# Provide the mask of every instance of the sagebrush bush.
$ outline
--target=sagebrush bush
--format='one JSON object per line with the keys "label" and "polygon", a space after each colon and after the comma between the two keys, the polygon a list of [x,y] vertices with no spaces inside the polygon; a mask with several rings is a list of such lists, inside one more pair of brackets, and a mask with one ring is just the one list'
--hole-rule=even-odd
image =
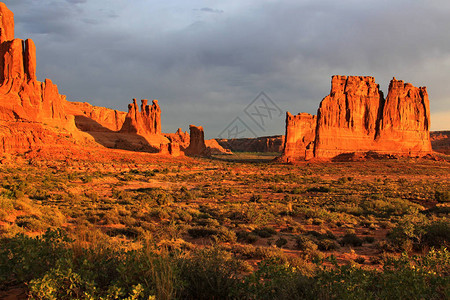
{"label": "sagebrush bush", "polygon": [[348,233],[342,237],[340,241],[341,246],[348,245],[355,247],[359,247],[363,245],[363,240],[353,233]]}

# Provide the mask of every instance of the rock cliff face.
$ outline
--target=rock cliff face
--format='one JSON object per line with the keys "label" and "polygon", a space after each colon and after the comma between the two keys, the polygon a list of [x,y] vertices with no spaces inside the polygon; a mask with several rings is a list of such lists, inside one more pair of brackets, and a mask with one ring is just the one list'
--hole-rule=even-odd
{"label": "rock cliff face", "polygon": [[0,26],[1,30],[0,35],[0,43],[14,39],[14,14],[8,9],[4,3],[0,2]]}
{"label": "rock cliff face", "polygon": [[127,113],[120,111],[102,107],[93,106],[86,102],[72,102],[66,101],[64,104],[64,108],[67,114],[75,116],[75,123],[78,128],[83,131],[97,132],[118,131],[122,128]]}
{"label": "rock cliff face", "polygon": [[1,132],[0,151],[12,152],[22,152],[27,151],[35,145],[43,145],[51,143],[56,135],[50,132],[44,133],[46,129],[35,123],[43,123],[64,128],[73,128],[73,117],[65,115],[64,107],[65,97],[59,94],[57,86],[47,79],[43,82],[36,81],[36,48],[31,38],[25,41],[14,38],[14,16],[4,3],[0,3],[0,112]]}
{"label": "rock cliff face", "polygon": [[164,155],[169,155],[175,157],[182,156],[183,154],[183,153],[180,149],[180,145],[176,142],[172,141],[169,143],[165,144],[161,144],[159,154]]}
{"label": "rock cliff face", "polygon": [[388,95],[385,100],[373,77],[364,76],[333,76],[330,94],[322,100],[318,112],[314,139],[311,139],[315,117],[310,115],[301,114],[294,116],[288,113],[286,120],[286,140],[284,152],[282,157],[286,160],[293,160],[312,157],[310,150],[314,143],[314,157],[321,158],[332,158],[344,153],[362,153],[371,151],[384,154],[388,154],[412,156],[422,156],[431,152],[431,146],[429,132],[430,116],[428,95],[425,87],[417,88],[410,84],[394,79],[390,83]]}
{"label": "rock cliff face", "polygon": [[373,77],[349,76],[332,76],[332,86],[330,94],[323,99],[318,110],[318,115],[315,146],[314,152],[316,157],[330,158],[346,152],[364,152],[375,150],[374,142],[377,131],[377,127],[383,103],[383,95]]}
{"label": "rock cliff face", "polygon": [[207,155],[207,149],[204,138],[204,132],[203,127],[200,126],[198,127],[194,125],[190,125],[190,143],[188,147],[185,151],[186,156],[187,155],[194,156],[202,156]]}
{"label": "rock cliff face", "polygon": [[158,100],[153,100],[152,105],[148,105],[148,100],[145,99],[141,100],[141,112],[139,110],[136,99],[133,99],[133,103],[129,104],[128,108],[128,112],[120,132],[134,133],[145,136],[146,135],[161,135],[161,110],[158,104]]}
{"label": "rock cliff face", "polygon": [[57,123],[66,122],[67,120],[63,107],[64,96],[60,95],[56,86],[48,79],[43,82],[36,81],[36,49],[33,41],[29,39],[25,41],[14,38],[14,14],[2,3],[0,3],[0,14],[1,18],[0,25],[0,106],[0,116],[1,120],[23,120],[36,122]]}
{"label": "rock cliff face", "polygon": [[376,149],[385,153],[415,156],[432,152],[429,130],[430,124],[430,116],[429,101],[426,87],[415,87],[411,84],[393,78],[389,86],[389,91],[382,112],[376,137]]}
{"label": "rock cliff face", "polygon": [[286,114],[286,131],[284,147],[282,158],[289,160],[309,159],[313,157],[314,143],[316,132],[317,116],[306,113],[300,113],[297,115],[293,115],[288,112]]}

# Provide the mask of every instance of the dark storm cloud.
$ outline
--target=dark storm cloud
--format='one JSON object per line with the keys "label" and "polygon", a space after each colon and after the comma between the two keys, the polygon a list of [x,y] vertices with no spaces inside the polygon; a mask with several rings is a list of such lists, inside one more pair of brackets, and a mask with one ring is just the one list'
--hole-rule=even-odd
{"label": "dark storm cloud", "polygon": [[[260,91],[264,91],[284,110],[315,113],[321,99],[330,91],[330,75],[338,74],[375,76],[383,91],[387,93],[387,85],[392,76],[409,81],[416,85],[427,85],[430,93],[432,111],[449,111],[448,97],[450,89],[445,79],[450,70],[450,41],[447,37],[449,6],[445,1],[340,1],[288,1],[266,2],[258,1],[245,5],[231,3],[229,7],[209,8],[199,3],[191,4],[202,9],[188,8],[185,2],[174,8],[161,5],[112,1],[106,10],[99,1],[39,1],[40,5],[33,1],[5,1],[16,14],[18,32],[22,38],[31,37],[37,42],[39,77],[51,77],[70,100],[87,100],[95,104],[124,110],[131,98],[159,98],[163,111],[163,130],[174,131],[178,126],[186,129],[189,123],[204,125],[210,138],[215,136],[251,102]],[[280,119],[270,130],[258,134],[283,134],[284,120]],[[198,16],[194,11],[205,12]]]}

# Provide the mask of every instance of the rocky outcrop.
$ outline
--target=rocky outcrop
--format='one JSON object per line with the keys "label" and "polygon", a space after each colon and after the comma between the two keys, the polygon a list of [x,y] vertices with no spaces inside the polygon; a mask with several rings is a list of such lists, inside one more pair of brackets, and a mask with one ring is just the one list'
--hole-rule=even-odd
{"label": "rocky outcrop", "polygon": [[169,154],[172,156],[177,157],[182,155],[181,151],[180,150],[180,146],[179,144],[175,142],[172,142],[168,144],[169,146]]}
{"label": "rocky outcrop", "polygon": [[6,41],[9,41],[14,39],[14,15],[12,11],[10,11],[4,3],[0,2],[0,43],[2,43]]}
{"label": "rocky outcrop", "polygon": [[75,116],[76,127],[83,131],[92,132],[98,132],[119,131],[123,126],[127,113],[103,107],[93,106],[86,102],[72,102],[66,101],[64,104],[64,108],[67,114]]}
{"label": "rocky outcrop", "polygon": [[47,78],[43,83],[36,80],[36,48],[33,41],[29,39],[25,41],[14,38],[14,14],[2,3],[0,3],[0,80],[0,118],[5,121],[20,120],[51,123],[62,125],[61,123],[68,121],[62,104],[66,97],[59,94],[57,87]]}
{"label": "rocky outcrop", "polygon": [[[14,38],[14,16],[4,3],[0,3],[0,121],[3,127],[0,151],[10,151],[21,152],[29,150],[34,145],[46,145],[46,139],[49,143],[51,134],[40,134],[44,129],[40,126],[33,134],[23,126],[26,122],[30,128],[36,123],[73,129],[73,117],[66,115],[64,108],[65,96],[59,94],[57,86],[53,84],[51,80],[47,79],[43,82],[37,81],[36,72],[36,48],[31,38],[25,41]],[[21,137],[20,130],[25,131]],[[24,124],[17,124],[13,122],[21,122]],[[5,130],[7,126],[11,130]]]}
{"label": "rocky outcrop", "polygon": [[183,151],[189,146],[190,142],[190,137],[189,133],[185,132],[183,132],[181,128],[177,128],[179,129],[174,133],[164,133],[164,136],[170,140],[172,142],[176,142]]}
{"label": "rocky outcrop", "polygon": [[174,142],[170,142],[170,143],[160,145],[160,149],[159,154],[164,155],[169,155],[175,157],[181,156],[182,154],[181,150],[180,152],[180,147],[178,143]]}
{"label": "rocky outcrop", "polygon": [[318,112],[314,140],[310,140],[313,131],[315,116],[302,114],[294,116],[288,113],[286,120],[286,140],[284,152],[282,157],[286,160],[293,160],[312,157],[310,149],[314,149],[314,158],[332,158],[345,153],[356,153],[375,152],[381,154],[409,156],[423,156],[431,152],[431,146],[429,134],[430,115],[428,95],[425,87],[417,88],[410,84],[394,79],[390,83],[388,95],[386,100],[372,76],[333,76],[330,94],[322,100]]}
{"label": "rocky outcrop", "polygon": [[286,116],[286,131],[284,147],[282,158],[287,161],[291,160],[308,159],[313,158],[314,143],[316,132],[317,116],[306,113],[300,113],[297,115],[293,115],[287,111]]}
{"label": "rocky outcrop", "polygon": [[151,106],[147,104],[149,100],[145,99],[141,100],[141,110],[139,110],[136,99],[133,99],[133,101],[128,107],[128,112],[120,132],[134,133],[145,136],[146,135],[161,135],[161,110],[158,104],[158,100],[153,100]]}
{"label": "rocky outcrop", "polygon": [[427,154],[432,151],[429,132],[430,122],[430,116],[429,101],[426,87],[415,87],[411,84],[394,78],[390,82],[388,94],[383,107],[382,113],[377,130],[375,150],[386,153],[413,156],[419,156]]}
{"label": "rocky outcrop", "polygon": [[207,149],[204,138],[204,132],[203,127],[199,126],[191,125],[189,126],[190,130],[190,143],[188,147],[185,151],[185,154],[191,156],[208,156]]}
{"label": "rocky outcrop", "polygon": [[217,155],[221,155],[226,154],[224,155],[229,155],[233,154],[232,151],[223,147],[214,139],[209,139],[211,140],[205,140],[205,144],[208,149],[210,149],[207,151],[211,154]]}
{"label": "rocky outcrop", "polygon": [[252,138],[225,139],[216,139],[217,141],[223,148],[228,149],[234,152],[282,152],[284,145],[284,136],[280,135],[281,136],[271,136]]}
{"label": "rocky outcrop", "polygon": [[[176,133],[172,133],[164,134],[165,137],[169,139],[172,143],[176,143],[181,150],[182,151],[184,151],[189,147],[190,143],[190,137],[189,133],[185,132],[183,132],[181,128],[179,128]],[[204,141],[206,146],[209,150],[208,153],[213,154],[231,154],[233,153],[229,150],[224,148],[214,139],[210,139],[212,140],[206,140]]]}
{"label": "rocky outcrop", "polygon": [[351,152],[364,152],[375,150],[375,138],[377,131],[377,127],[383,103],[383,95],[375,81],[374,77],[352,76],[332,76],[332,86],[330,94],[323,99],[318,110],[318,115],[315,145],[314,153],[316,157],[327,158],[334,157],[342,153]]}

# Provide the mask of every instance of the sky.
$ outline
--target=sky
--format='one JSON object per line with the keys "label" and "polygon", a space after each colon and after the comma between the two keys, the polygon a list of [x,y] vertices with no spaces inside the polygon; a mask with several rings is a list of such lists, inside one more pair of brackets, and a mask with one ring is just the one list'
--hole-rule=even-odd
{"label": "sky", "polygon": [[163,132],[174,132],[180,127],[187,132],[190,124],[204,126],[206,138],[250,137],[284,134],[285,111],[295,114],[305,112],[316,114],[320,101],[329,94],[331,75],[374,76],[385,96],[392,76],[418,86],[427,86],[431,110],[431,130],[450,130],[450,1],[416,0],[351,0],[347,1],[241,0],[214,1],[198,0],[12,0],[3,2],[14,12],[16,25],[15,36],[22,39],[31,38],[36,43],[38,80],[50,78],[70,101],[85,101],[95,105],[126,111],[132,99],[158,99],[161,107]]}

